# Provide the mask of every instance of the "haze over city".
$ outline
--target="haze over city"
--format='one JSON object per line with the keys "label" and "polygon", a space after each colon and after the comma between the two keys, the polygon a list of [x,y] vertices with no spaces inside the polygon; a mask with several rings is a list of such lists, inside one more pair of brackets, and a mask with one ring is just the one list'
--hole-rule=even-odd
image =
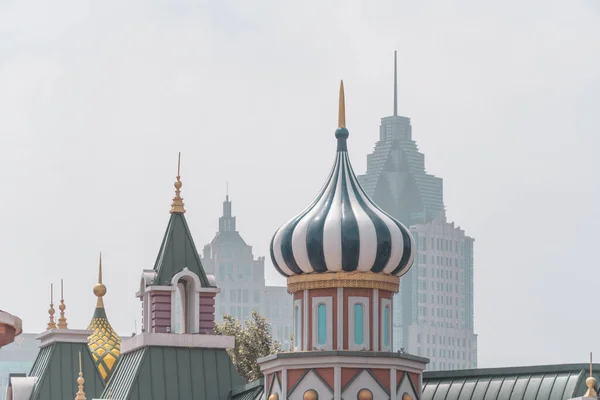
{"label": "haze over city", "polygon": [[475,323],[479,367],[586,361],[587,352],[600,350],[593,333],[600,325],[593,313],[596,280],[600,278],[595,250],[600,186],[598,177],[600,65],[600,4],[597,0],[483,3],[470,0],[459,4],[437,1],[422,4],[413,1],[253,2],[219,1],[119,2],[110,0],[99,4],[84,1],[55,4],[11,2],[0,3],[0,186],[0,251],[5,282],[0,298],[2,306],[23,319],[26,332],[42,332],[46,324],[50,285],[64,279],[69,325],[85,328],[94,309],[98,251],[103,251],[106,310],[114,329],[127,336],[140,324],[140,301],[135,298],[141,270],[152,268],[169,216],[178,152],[182,151],[182,194],[198,251],[214,237],[227,182],[239,233],[259,256],[267,256],[267,282],[285,285],[269,262],[269,243],[275,230],[312,200],[331,167],[336,125],[339,79],[345,79],[349,154],[356,172],[361,174],[378,135],[379,118],[392,115],[393,51],[398,50],[399,114],[411,118],[414,139],[425,156],[427,171],[443,178],[448,221],[457,221],[475,241]]}

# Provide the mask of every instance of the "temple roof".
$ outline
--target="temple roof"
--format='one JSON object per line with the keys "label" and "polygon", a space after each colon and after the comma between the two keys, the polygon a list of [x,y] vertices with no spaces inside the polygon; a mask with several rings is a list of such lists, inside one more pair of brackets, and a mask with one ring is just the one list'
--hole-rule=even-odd
{"label": "temple roof", "polygon": [[177,400],[181,399],[210,400],[226,400],[230,394],[231,388],[242,386],[243,382],[225,349],[168,347],[158,346],[151,347],[143,347],[122,355],[120,360],[112,377],[100,398],[105,399],[138,400]]}
{"label": "temple roof", "polygon": [[103,297],[106,293],[106,287],[102,281],[102,258],[100,254],[98,283],[94,287],[94,294],[98,297],[96,307],[91,321],[87,329],[94,332],[89,338],[88,345],[97,368],[104,381],[107,382],[117,362],[120,352],[121,338],[114,330],[108,320],[104,306]]}
{"label": "temple roof", "polygon": [[170,284],[171,278],[186,267],[198,276],[203,287],[210,287],[211,285],[207,277],[190,231],[183,213],[172,213],[163,239],[155,265],[153,269],[157,273],[153,283],[159,285],[165,285]]}
{"label": "temple roof", "polygon": [[[589,374],[589,365],[583,364],[564,364],[560,365],[551,365],[524,367],[515,367],[435,372],[425,372],[423,376],[424,385],[421,400],[564,400],[583,396],[587,389],[585,381]],[[594,372],[600,370],[600,365],[593,365]],[[599,376],[594,374],[598,381]]]}
{"label": "temple roof", "polygon": [[82,370],[86,380],[85,387],[88,398],[97,398],[102,392],[104,388],[104,382],[97,369],[86,343],[80,342],[75,343],[61,342],[55,342],[40,349],[37,357],[28,376],[38,378],[29,400],[62,400],[75,398],[77,390],[75,380],[79,372],[79,354],[82,354]]}

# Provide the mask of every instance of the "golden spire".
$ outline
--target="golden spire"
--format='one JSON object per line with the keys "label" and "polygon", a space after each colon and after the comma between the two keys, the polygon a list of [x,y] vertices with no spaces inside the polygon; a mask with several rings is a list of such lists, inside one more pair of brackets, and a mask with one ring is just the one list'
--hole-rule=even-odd
{"label": "golden spire", "polygon": [[586,385],[588,388],[585,394],[584,393],[584,397],[592,397],[596,398],[597,397],[597,393],[595,389],[597,383],[595,378],[593,377],[592,372],[592,353],[590,353],[590,375],[586,380]]}
{"label": "golden spire", "polygon": [[340,83],[339,98],[339,105],[338,124],[338,128],[346,128],[345,109],[345,103],[344,88],[343,81],[342,79]]}
{"label": "golden spire", "polygon": [[60,312],[60,316],[58,319],[58,323],[57,325],[58,329],[67,329],[68,323],[67,325],[67,320],[65,316],[65,312],[66,306],[64,302],[64,296],[63,279],[61,279],[61,298],[59,308]]}
{"label": "golden spire", "polygon": [[102,255],[100,251],[99,262],[99,264],[98,283],[94,286],[93,290],[94,294],[98,297],[97,302],[96,308],[104,308],[103,300],[103,296],[105,295],[107,290],[105,285],[103,284],[102,279]]}
{"label": "golden spire", "polygon": [[51,284],[51,288],[50,293],[51,291],[50,302],[50,307],[48,311],[49,315],[49,321],[47,325],[47,330],[54,329],[58,328],[57,327],[54,318],[55,311],[53,301],[53,284]]}
{"label": "golden spire", "polygon": [[86,398],[84,390],[84,385],[85,379],[83,378],[82,367],[81,352],[79,352],[79,376],[77,379],[78,388],[78,392],[76,393],[75,400],[86,400]]}
{"label": "golden spire", "polygon": [[175,196],[173,199],[172,207],[170,213],[186,213],[184,206],[183,199],[180,195],[180,191],[182,184],[180,178],[180,165],[181,153],[179,153],[178,158],[178,170],[175,185],[174,183],[175,191]]}

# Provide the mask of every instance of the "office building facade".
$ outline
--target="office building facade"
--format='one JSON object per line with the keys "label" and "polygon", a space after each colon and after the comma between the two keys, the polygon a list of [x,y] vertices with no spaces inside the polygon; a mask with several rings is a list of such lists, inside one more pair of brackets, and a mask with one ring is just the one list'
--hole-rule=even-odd
{"label": "office building facade", "polygon": [[219,219],[219,229],[212,241],[203,248],[202,263],[207,272],[214,275],[220,291],[215,300],[216,321],[221,323],[223,315],[228,314],[233,316],[243,322],[250,318],[253,310],[268,319],[271,324],[273,337],[282,344],[285,349],[289,347],[291,334],[289,321],[291,316],[292,300],[285,287],[269,286],[265,285],[265,257],[259,257],[255,258],[252,251],[252,246],[248,246],[236,229],[236,217],[232,215],[232,203],[227,195],[223,205],[223,214]]}
{"label": "office building facade", "polygon": [[474,333],[473,286],[473,239],[465,235],[464,231],[446,220],[443,196],[443,180],[426,172],[424,154],[419,151],[417,144],[413,139],[410,118],[397,115],[397,75],[395,62],[394,71],[394,112],[392,116],[382,118],[378,140],[372,153],[367,156],[367,169],[365,174],[358,177],[366,193],[384,210],[410,228],[418,243],[418,251],[415,265],[401,281],[400,291],[394,298],[394,349],[428,357],[433,361],[428,366],[429,370],[472,368],[477,367],[477,337]]}

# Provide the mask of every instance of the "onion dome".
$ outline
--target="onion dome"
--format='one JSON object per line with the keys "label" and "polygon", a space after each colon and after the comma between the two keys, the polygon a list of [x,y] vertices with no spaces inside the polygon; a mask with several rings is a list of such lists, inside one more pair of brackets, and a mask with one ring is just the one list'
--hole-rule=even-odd
{"label": "onion dome", "polygon": [[333,167],[322,189],[310,206],[279,228],[272,239],[270,248],[272,261],[276,269],[286,277],[303,274],[334,272],[366,272],[381,273],[400,277],[406,273],[412,265],[416,251],[413,237],[408,229],[376,205],[362,189],[351,166],[347,150],[347,139],[349,135],[345,122],[345,106],[343,81],[340,88],[338,129],[334,132],[337,142],[337,151]]}
{"label": "onion dome", "polygon": [[107,291],[106,287],[102,282],[102,258],[100,254],[98,283],[94,286],[93,290],[94,294],[98,297],[95,311],[91,321],[87,329],[94,332],[88,339],[88,346],[93,358],[95,364],[102,378],[107,383],[120,355],[121,337],[115,332],[107,318],[106,311],[104,307],[103,298]]}

